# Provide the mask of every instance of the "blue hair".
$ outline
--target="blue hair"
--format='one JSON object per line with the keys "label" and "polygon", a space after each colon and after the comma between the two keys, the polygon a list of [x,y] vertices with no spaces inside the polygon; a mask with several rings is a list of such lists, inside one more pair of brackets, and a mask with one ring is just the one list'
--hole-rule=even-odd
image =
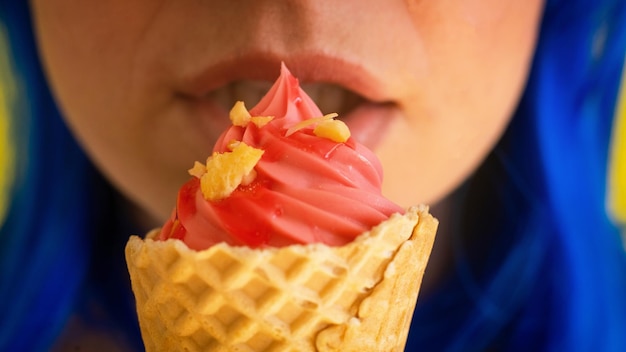
{"label": "blue hair", "polygon": [[494,150],[477,172],[459,191],[466,205],[459,213],[459,223],[454,242],[455,270],[443,288],[420,298],[414,317],[408,349],[447,351],[517,350],[598,351],[622,351],[626,346],[626,257],[617,227],[609,221],[605,204],[607,159],[611,128],[626,50],[626,3],[622,1],[570,1],[554,0],[546,4],[537,48],[527,86],[510,126]]}
{"label": "blue hair", "polygon": [[[620,350],[626,346],[626,256],[616,228],[610,223],[605,210],[606,165],[609,136],[626,45],[626,5],[623,0],[553,0],[546,3],[538,46],[525,92],[508,130],[480,168],[458,191],[461,200],[454,240],[455,269],[439,289],[420,297],[406,349],[442,351],[499,349],[510,350]],[[105,274],[113,269],[124,270],[122,245],[130,231],[112,237],[111,219],[115,218],[112,190],[95,170],[65,126],[48,89],[37,54],[27,1],[0,0],[0,18],[9,33],[10,48],[20,88],[21,103],[13,107],[14,121],[19,151],[16,182],[6,222],[0,232],[0,350],[33,351],[50,349],[71,315],[84,302],[85,292],[109,303],[115,323],[135,338],[134,348],[141,349],[128,283]]]}
{"label": "blue hair", "polygon": [[[9,39],[9,52],[17,80],[20,99],[11,106],[11,116],[20,116],[11,120],[16,146],[16,175],[6,220],[0,229],[0,338],[0,351],[48,351],[64,328],[69,316],[81,308],[80,304],[88,304],[86,294],[97,295],[104,290],[110,297],[108,304],[127,308],[118,316],[127,318],[120,325],[140,338],[129,292],[125,302],[112,287],[128,287],[117,281],[107,288],[106,270],[115,271],[115,267],[103,269],[103,264],[92,259],[94,255],[110,254],[105,247],[94,248],[103,237],[114,238],[106,218],[111,216],[111,190],[95,170],[65,126],[46,84],[37,53],[27,1],[0,1],[0,20],[5,26]],[[124,270],[123,250],[117,254],[118,266]]]}

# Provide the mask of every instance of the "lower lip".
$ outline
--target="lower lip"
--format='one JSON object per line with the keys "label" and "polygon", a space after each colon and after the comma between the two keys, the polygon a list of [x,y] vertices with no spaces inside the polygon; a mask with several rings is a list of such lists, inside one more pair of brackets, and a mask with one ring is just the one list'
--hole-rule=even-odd
{"label": "lower lip", "polygon": [[[394,113],[395,109],[391,103],[386,104],[366,102],[340,117],[348,126],[354,139],[371,150],[375,150],[383,139],[397,114]],[[200,117],[196,123],[200,122],[202,131],[212,137],[211,143],[214,143],[219,135],[230,126],[230,121],[228,117],[228,112],[210,99],[201,100],[191,98],[193,109],[192,116]]]}
{"label": "lower lip", "polygon": [[393,104],[364,103],[342,117],[341,118],[348,126],[354,139],[365,146],[374,151],[383,139],[386,134],[391,123],[395,117]]}

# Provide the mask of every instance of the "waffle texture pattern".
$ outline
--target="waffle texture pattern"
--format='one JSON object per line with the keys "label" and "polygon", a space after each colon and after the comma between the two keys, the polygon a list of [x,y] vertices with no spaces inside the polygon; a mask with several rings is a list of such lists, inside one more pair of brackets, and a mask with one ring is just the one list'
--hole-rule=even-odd
{"label": "waffle texture pattern", "polygon": [[135,235],[127,243],[126,256],[135,296],[142,334],[147,351],[397,351],[403,349],[424,270],[433,244],[437,221],[428,212],[428,207],[411,207],[404,215],[396,214],[347,245],[333,248],[322,244],[296,245],[279,248],[252,249],[219,244],[202,251],[194,251],[178,240],[156,241],[150,239],[158,232],[152,231],[144,241]]}

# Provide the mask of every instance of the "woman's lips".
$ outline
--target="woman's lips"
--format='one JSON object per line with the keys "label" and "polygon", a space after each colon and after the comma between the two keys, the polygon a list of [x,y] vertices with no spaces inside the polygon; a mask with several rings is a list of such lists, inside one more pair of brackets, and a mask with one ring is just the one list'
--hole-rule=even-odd
{"label": "woman's lips", "polygon": [[285,63],[291,72],[303,86],[309,83],[324,82],[342,87],[368,100],[375,102],[386,102],[391,100],[386,87],[385,77],[380,77],[371,69],[366,68],[363,64],[351,62],[345,59],[315,53],[299,54],[291,54],[287,57],[280,57],[272,53],[252,51],[236,57],[226,58],[221,61],[209,63],[204,67],[189,71],[181,75],[177,87],[177,91],[185,95],[199,98],[204,97],[216,90],[237,81],[257,81],[274,82],[280,71],[281,62]]}
{"label": "woman's lips", "polygon": [[[289,68],[299,80],[303,89],[309,94],[323,113],[337,112],[349,127],[355,139],[374,151],[386,133],[388,127],[395,116],[396,105],[385,96],[382,81],[359,66],[332,57],[309,56],[284,60]],[[184,80],[178,95],[191,107],[191,114],[199,118],[198,125],[212,138],[229,126],[228,112],[236,100],[242,100],[250,110],[269,89],[280,68],[280,61],[271,59],[271,56],[256,55],[232,60],[211,66],[191,79]]]}
{"label": "woman's lips", "polygon": [[[374,151],[386,134],[387,130],[393,119],[397,117],[395,104],[389,103],[377,103],[361,100],[358,104],[351,106],[349,110],[345,110],[339,115],[339,119],[343,120],[348,126],[352,136],[359,142]],[[212,139],[211,144],[217,139],[217,135],[226,129],[230,124],[228,113],[229,109],[211,98],[187,100],[187,104],[191,104],[191,114],[199,120],[200,128],[204,130]],[[328,113],[342,110],[327,110],[321,109],[323,113]],[[243,99],[232,99],[230,106],[237,100]],[[249,109],[255,104],[246,104]],[[246,99],[242,100],[247,103]]]}

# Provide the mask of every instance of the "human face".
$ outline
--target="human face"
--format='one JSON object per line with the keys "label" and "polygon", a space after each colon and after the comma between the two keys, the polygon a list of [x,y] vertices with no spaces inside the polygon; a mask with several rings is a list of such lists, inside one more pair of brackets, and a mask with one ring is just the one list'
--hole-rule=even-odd
{"label": "human face", "polygon": [[178,188],[189,177],[185,171],[197,160],[205,160],[216,138],[228,122],[227,112],[234,101],[243,99],[251,108],[278,74],[281,60],[293,72],[307,88],[324,113],[338,112],[351,128],[353,136],[372,148],[381,159],[385,174],[383,193],[400,204],[435,203],[452,190],[477,167],[502,133],[517,102],[529,68],[542,8],[542,0],[482,0],[392,1],[388,0],[328,1],[189,1],[119,0],[103,1],[33,0],[32,5],[37,36],[50,84],[70,128],[105,175],[127,196],[159,220],[170,215]]}

